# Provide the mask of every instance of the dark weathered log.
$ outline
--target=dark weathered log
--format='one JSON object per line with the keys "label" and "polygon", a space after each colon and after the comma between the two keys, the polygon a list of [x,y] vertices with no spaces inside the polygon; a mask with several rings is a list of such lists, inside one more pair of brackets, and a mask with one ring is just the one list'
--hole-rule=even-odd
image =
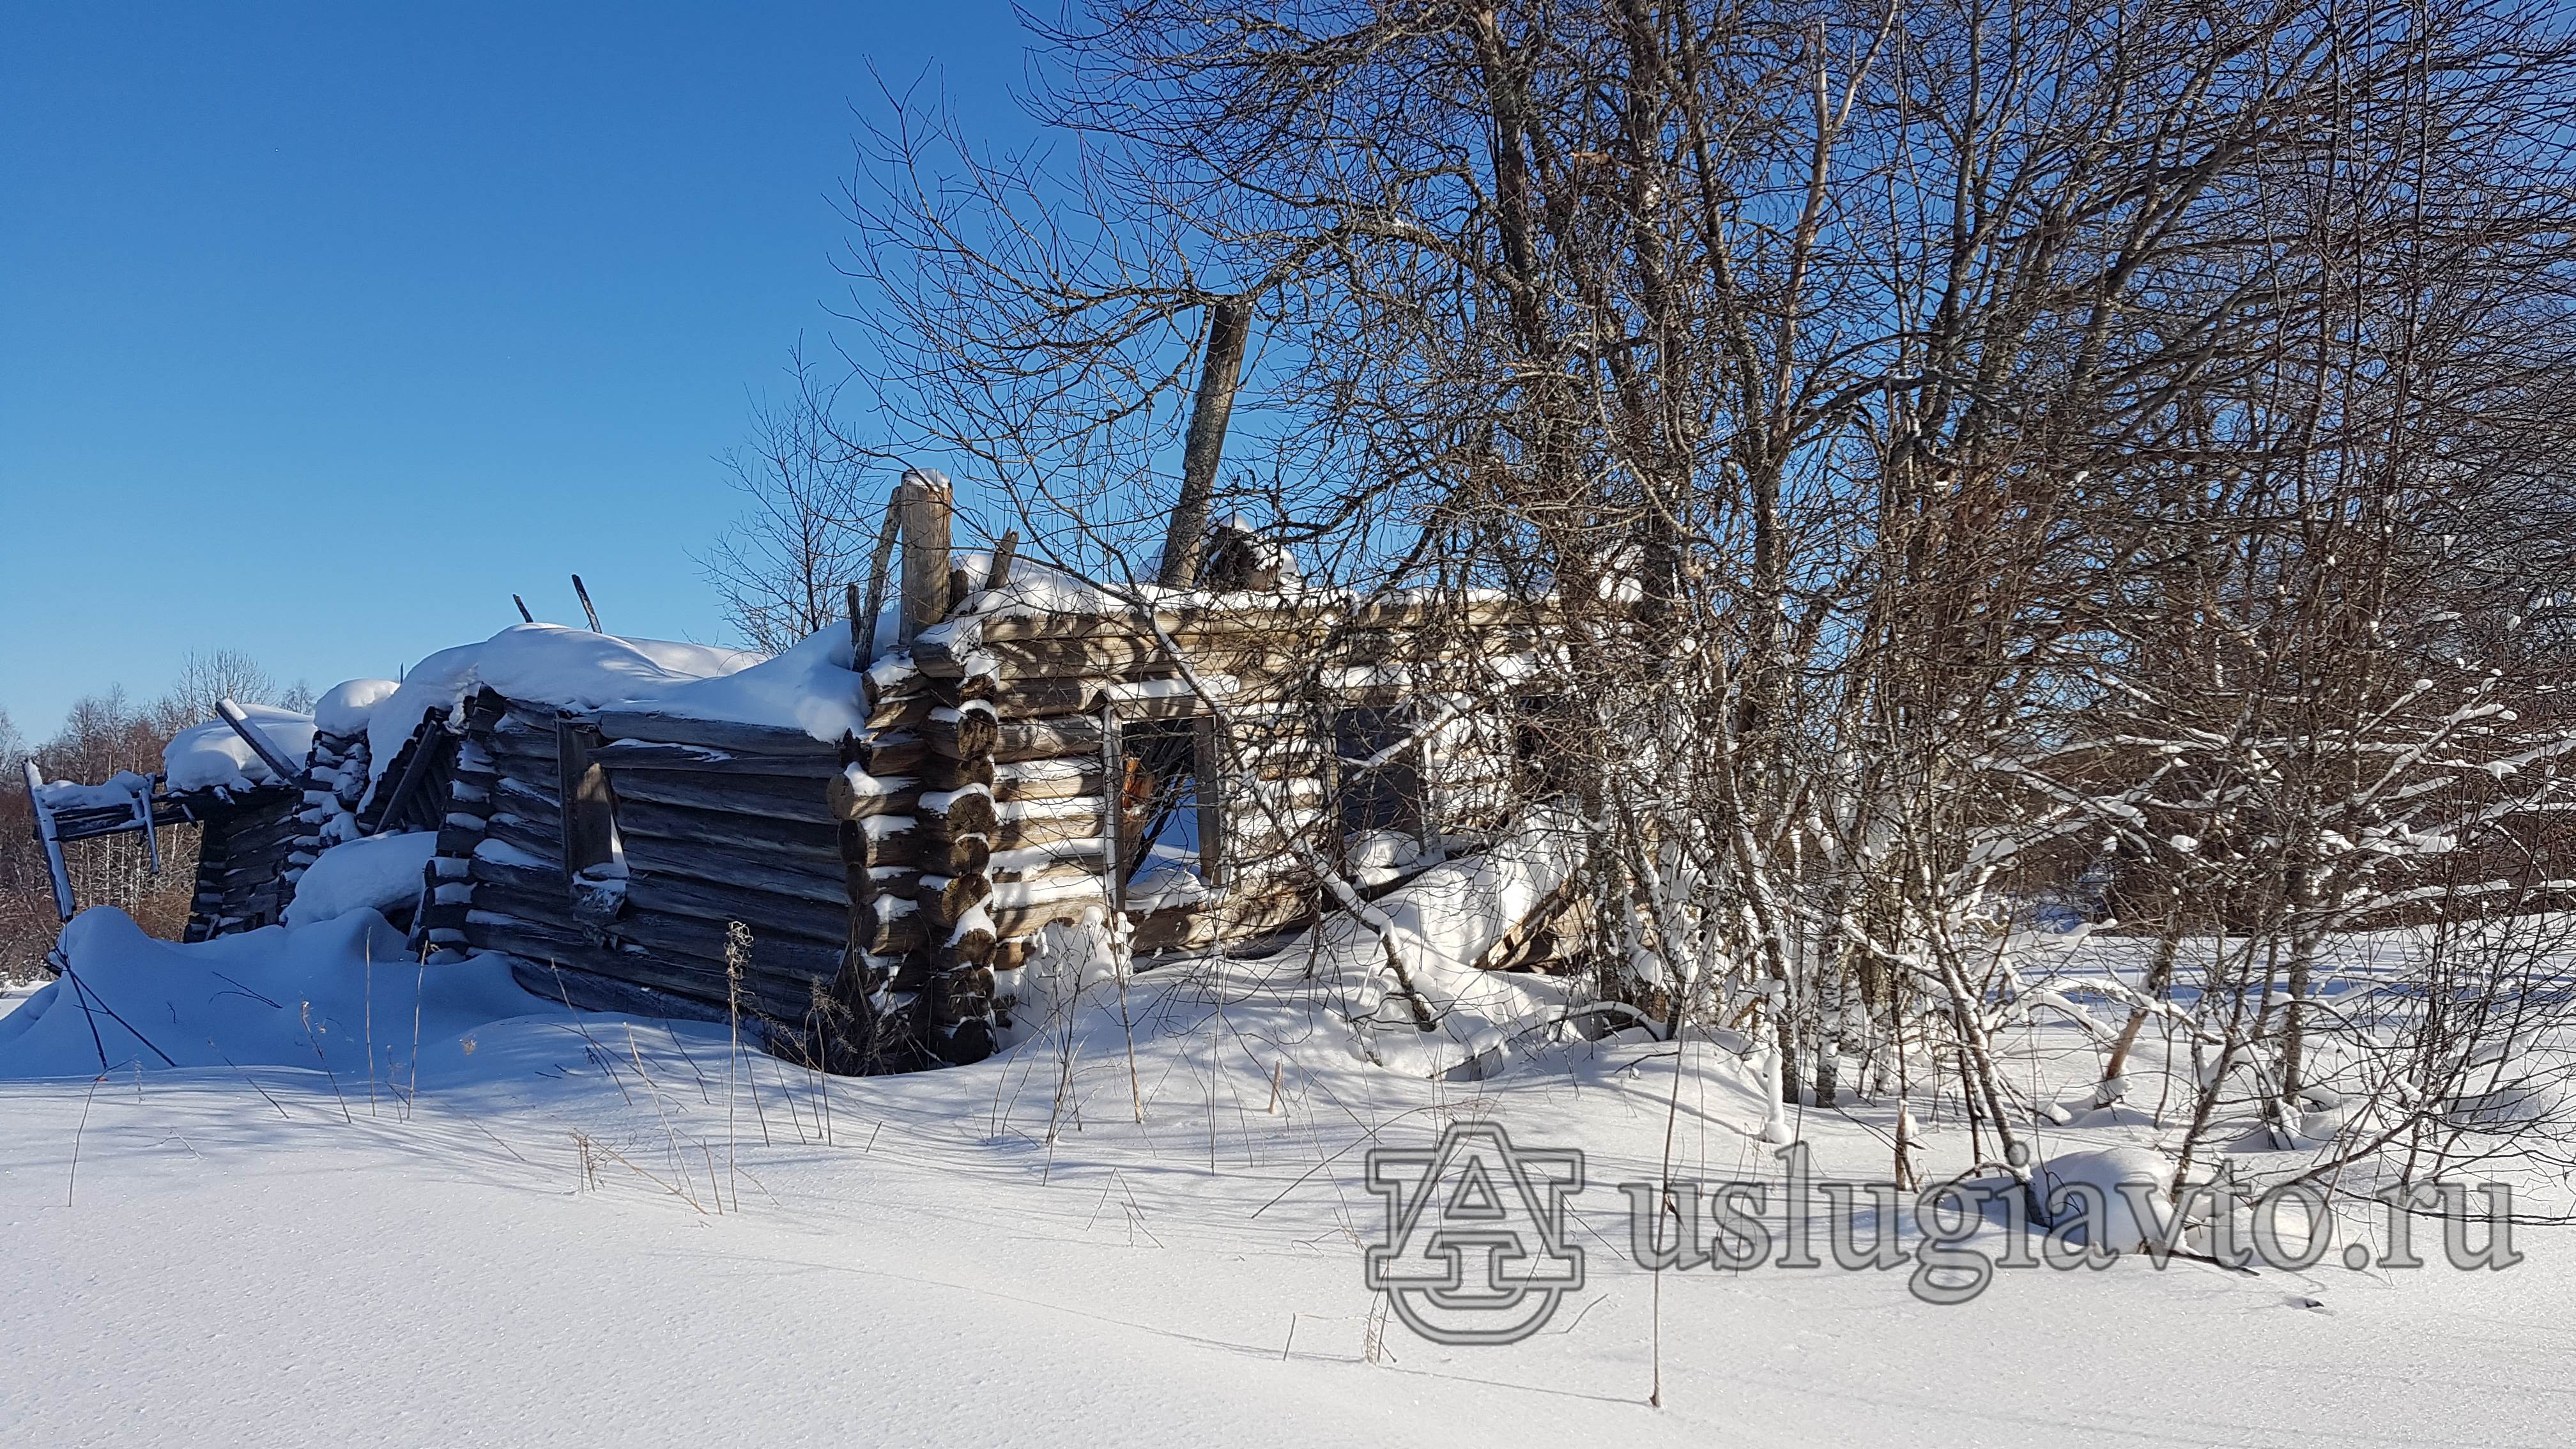
{"label": "dark weathered log", "polygon": [[651,910],[721,922],[741,920],[756,932],[784,933],[824,943],[840,943],[848,934],[849,908],[846,898],[822,901],[752,888],[737,882],[708,882],[681,876],[634,872],[627,881],[628,910]]}
{"label": "dark weathered log", "polygon": [[952,839],[971,834],[996,836],[1000,824],[994,799],[986,791],[971,791],[924,795],[920,799],[917,815],[926,830],[942,838]]}
{"label": "dark weathered log", "polygon": [[960,759],[933,755],[919,768],[918,777],[923,791],[944,792],[978,785],[990,787],[995,779],[995,766],[988,753]]}
{"label": "dark weathered log", "polygon": [[981,874],[951,877],[933,876],[923,878],[915,899],[917,908],[942,928],[953,928],[969,910],[987,901],[993,894],[994,887],[989,879]]}
{"label": "dark weathered log", "polygon": [[846,822],[840,828],[838,851],[840,858],[849,866],[885,866],[910,864],[920,846],[916,817],[871,817],[863,822]]}
{"label": "dark weathered log", "polygon": [[895,956],[920,949],[925,943],[930,924],[910,901],[893,897],[884,897],[854,911],[849,941],[866,954],[876,956]]}
{"label": "dark weathered log", "polygon": [[[1096,837],[1102,828],[1096,812],[999,820],[984,836],[990,850],[1010,850]],[[974,831],[948,831],[941,820],[926,814],[918,818],[924,846],[923,862],[926,870],[932,868],[931,852],[961,837],[972,837]]]}
{"label": "dark weathered log", "polygon": [[761,776],[819,781],[839,772],[843,765],[830,753],[796,755],[736,753],[705,746],[622,739],[611,741],[593,752],[594,758],[614,772],[664,771],[715,776]]}
{"label": "dark weathered log", "polygon": [[649,865],[632,850],[627,857],[634,880],[692,882],[713,891],[740,889],[844,910],[850,899],[846,869],[838,870],[828,877],[745,859],[739,855],[722,857],[675,852],[655,852],[657,863]]}
{"label": "dark weathered log", "polygon": [[870,780],[881,786],[902,786],[892,790],[871,789],[863,792],[852,783],[846,772],[825,782],[825,812],[827,817],[839,820],[858,820],[873,816],[912,815],[922,791],[919,782],[906,777],[887,778],[870,776]]}
{"label": "dark weathered log", "polygon": [[547,1001],[563,1001],[576,1010],[659,1019],[674,1019],[721,1023],[728,1019],[723,1009],[700,999],[568,965],[521,961],[512,967],[512,975],[522,989]]}
{"label": "dark weathered log", "polygon": [[[727,932],[724,921],[674,914],[631,905],[615,924],[616,936],[655,952],[669,951],[720,964]],[[838,972],[845,943],[838,936],[827,945],[774,930],[764,934],[757,923],[746,922],[753,927],[753,962],[757,968],[782,974],[817,978],[827,982]]]}
{"label": "dark weathered log", "polygon": [[925,873],[955,875],[976,874],[985,872],[993,851],[993,844],[984,837],[972,836],[953,842],[921,835],[916,838],[912,857]]}
{"label": "dark weathered log", "polygon": [[550,823],[529,821],[522,817],[506,814],[497,814],[486,821],[486,838],[499,841],[528,854],[551,862],[559,859],[561,841]]}
{"label": "dark weathered log", "polygon": [[629,867],[717,880],[740,879],[756,884],[754,874],[793,876],[837,891],[847,869],[841,852],[774,846],[756,849],[705,841],[683,842],[652,836],[628,834],[622,838]]}
{"label": "dark weathered log", "polygon": [[569,887],[559,868],[552,863],[538,864],[474,856],[467,859],[470,879],[540,896],[552,893],[568,896]]}
{"label": "dark weathered log", "polygon": [[996,716],[991,710],[935,710],[925,720],[920,731],[933,754],[947,759],[968,759],[980,757],[1011,758],[998,754]]}
{"label": "dark weathered log", "polygon": [[508,813],[533,822],[540,822],[559,833],[561,817],[560,805],[556,794],[550,789],[534,785],[515,776],[505,776],[489,789],[489,807],[491,814]]}
{"label": "dark weathered log", "polygon": [[694,777],[675,772],[647,771],[616,778],[613,782],[620,802],[643,801],[706,811],[823,824],[836,820],[827,802],[825,787],[814,780],[767,776]]}
{"label": "dark weathered log", "polygon": [[636,740],[707,747],[734,753],[836,758],[836,742],[817,740],[796,728],[686,718],[643,711],[602,710],[594,718],[602,734],[613,740]]}
{"label": "dark weathered log", "polygon": [[839,838],[835,823],[791,819],[691,808],[638,799],[622,802],[618,817],[621,834],[637,834],[684,842],[701,841],[756,849],[777,844],[814,851],[837,851]]}

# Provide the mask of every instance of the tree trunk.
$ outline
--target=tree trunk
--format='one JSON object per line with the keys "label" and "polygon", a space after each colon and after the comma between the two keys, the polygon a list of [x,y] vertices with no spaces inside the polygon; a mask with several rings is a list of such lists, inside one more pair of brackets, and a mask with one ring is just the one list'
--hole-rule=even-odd
{"label": "tree trunk", "polygon": [[1185,588],[1195,585],[1206,542],[1216,477],[1246,349],[1251,315],[1251,299],[1239,296],[1212,302],[1203,369],[1186,438],[1181,489],[1168,527],[1160,564],[1159,581],[1164,587]]}

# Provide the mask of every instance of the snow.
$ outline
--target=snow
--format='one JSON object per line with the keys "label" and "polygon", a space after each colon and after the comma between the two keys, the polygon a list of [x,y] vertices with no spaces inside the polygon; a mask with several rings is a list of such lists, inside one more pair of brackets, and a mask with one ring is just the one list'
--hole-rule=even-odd
{"label": "snow", "polygon": [[[1919,1304],[1899,1271],[1644,1272],[1631,1261],[1621,1182],[1655,1177],[1781,1179],[1758,1134],[1770,1105],[1732,1053],[1625,1039],[1535,1049],[1501,1076],[1461,1087],[1363,1063],[1288,971],[1249,961],[1118,978],[1089,954],[1052,968],[1061,991],[1015,1049],[973,1068],[826,1084],[760,1056],[731,1057],[722,1026],[582,1016],[521,990],[495,961],[424,968],[367,914],[185,947],[152,942],[104,908],[77,920],[65,943],[88,996],[53,986],[0,1021],[0,1295],[25,1367],[0,1379],[0,1443],[58,1445],[747,1444],[1359,1444],[2228,1444],[2564,1442],[2570,1231],[2526,1227],[2528,1262],[2508,1273],[2227,1273],[2125,1259],[2104,1272],[2006,1272],[1966,1307]],[[1516,1142],[1584,1147],[1590,1186],[1569,1201],[1588,1284],[1535,1339],[1507,1348],[1441,1348],[1389,1324],[1375,1352],[1360,1252],[1384,1227],[1360,1165],[1368,1146],[1420,1147],[1461,1117],[1506,1122]],[[1802,1114],[1820,1175],[1883,1176],[1888,1109]],[[1970,1133],[1957,1119],[1915,1123],[1931,1178],[1970,1169]],[[2143,1128],[2056,1132],[2062,1165],[2088,1141],[2136,1146]],[[182,1064],[170,1069],[104,1013],[111,1009]],[[1645,1404],[1660,1338],[1663,1408]]]}
{"label": "snow", "polygon": [[132,809],[138,798],[150,796],[153,786],[151,777],[130,771],[121,771],[94,786],[68,780],[47,781],[38,787],[37,794],[49,809],[56,811],[99,809]]}
{"label": "snow", "polygon": [[289,926],[308,926],[367,909],[382,910],[410,903],[420,893],[428,861],[434,853],[436,836],[426,831],[350,840],[323,851],[298,879],[286,916]]}
{"label": "snow", "polygon": [[772,659],[723,675],[678,685],[626,704],[688,718],[797,728],[816,740],[837,741],[846,733],[866,734],[866,713],[857,674],[850,668],[852,652],[848,627],[837,625],[821,630]]}
{"label": "snow", "polygon": [[[219,719],[192,726],[174,736],[162,754],[166,788],[173,793],[210,788],[244,789],[271,782],[275,775],[231,726]],[[312,716],[265,705],[247,704],[240,706],[251,723],[290,761],[304,761],[310,752],[315,726]]]}
{"label": "snow", "polygon": [[400,682],[380,679],[353,679],[336,685],[316,700],[312,714],[317,732],[344,738],[354,737],[365,731],[375,707],[400,689]]}
{"label": "snow", "polygon": [[772,659],[751,652],[667,641],[616,637],[550,624],[522,624],[483,641],[438,652],[413,668],[396,691],[374,704],[368,727],[371,770],[380,777],[427,711],[452,711],[479,688],[490,688],[516,701],[574,711],[617,709],[802,730],[817,740],[833,740],[865,724],[858,681],[850,669],[851,647],[847,626],[829,626]]}

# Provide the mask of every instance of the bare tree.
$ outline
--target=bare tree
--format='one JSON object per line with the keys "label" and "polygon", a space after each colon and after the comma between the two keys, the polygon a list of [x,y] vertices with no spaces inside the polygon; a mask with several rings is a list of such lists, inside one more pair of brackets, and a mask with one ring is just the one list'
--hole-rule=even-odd
{"label": "bare tree", "polygon": [[828,422],[832,401],[799,351],[790,370],[796,386],[790,398],[755,405],[752,442],[722,460],[748,509],[698,562],[723,599],[729,622],[756,648],[777,654],[844,615],[844,587],[861,575],[867,550],[865,458],[836,439]]}

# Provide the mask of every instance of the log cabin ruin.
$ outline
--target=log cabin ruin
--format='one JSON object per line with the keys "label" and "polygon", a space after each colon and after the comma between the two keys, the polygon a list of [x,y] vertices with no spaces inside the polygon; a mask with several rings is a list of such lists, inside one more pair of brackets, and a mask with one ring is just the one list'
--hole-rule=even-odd
{"label": "log cabin ruin", "polygon": [[[1301,588],[1282,556],[1237,524],[1213,529],[1198,589],[1101,590],[995,551],[952,551],[946,480],[913,472],[896,491],[867,593],[849,588],[849,620],[772,659],[531,623],[422,662],[402,681],[345,684],[319,707],[302,761],[270,757],[225,788],[231,814],[202,813],[218,888],[202,894],[192,939],[285,921],[305,874],[400,837],[421,862],[404,899],[369,896],[430,961],[503,952],[528,990],[567,1007],[742,1021],[774,1052],[841,1072],[878,1072],[974,1061],[1007,1039],[1022,971],[1060,925],[1105,932],[1138,966],[1204,952],[1255,953],[1493,841],[1542,781],[1517,716],[1547,707],[1534,656],[1550,632],[1542,602],[1455,589],[1368,597]],[[1498,921],[1477,966],[1543,967],[1563,953],[1564,891],[1521,919]],[[204,808],[189,791],[145,790],[151,819]],[[59,809],[39,820],[67,840],[94,823]],[[262,731],[227,719],[244,743]]]}

